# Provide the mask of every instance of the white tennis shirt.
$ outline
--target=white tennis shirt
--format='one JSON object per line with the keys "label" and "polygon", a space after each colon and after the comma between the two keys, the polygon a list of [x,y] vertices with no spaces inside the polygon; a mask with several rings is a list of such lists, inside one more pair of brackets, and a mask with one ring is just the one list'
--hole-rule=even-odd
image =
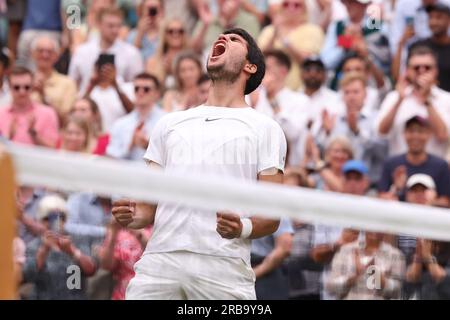
{"label": "white tennis shirt", "polygon": [[[280,126],[273,120],[250,107],[234,108],[207,106],[203,105],[189,110],[170,113],[159,120],[151,134],[149,146],[143,159],[159,164],[166,172],[193,175],[209,175],[217,177],[227,177],[248,180],[256,180],[259,173],[265,170],[274,168],[284,171],[286,152],[286,139]],[[188,207],[182,204],[158,202],[153,233],[144,253],[186,251],[217,256],[242,258],[248,264],[250,259],[250,240],[234,239],[223,239],[217,232],[216,212],[212,210],[204,210]]]}

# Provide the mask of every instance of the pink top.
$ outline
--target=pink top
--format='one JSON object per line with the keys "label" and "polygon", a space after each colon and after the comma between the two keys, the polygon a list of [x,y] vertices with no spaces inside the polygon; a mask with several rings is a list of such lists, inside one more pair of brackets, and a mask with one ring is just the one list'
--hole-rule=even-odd
{"label": "pink top", "polygon": [[[1,135],[14,142],[31,145],[35,144],[34,143],[28,131],[30,127],[33,123],[38,136],[46,142],[56,145],[59,134],[59,126],[57,113],[50,107],[44,105],[33,103],[28,109],[18,111],[11,106],[0,109],[0,135]],[[11,130],[14,124],[15,122],[15,130]]]}

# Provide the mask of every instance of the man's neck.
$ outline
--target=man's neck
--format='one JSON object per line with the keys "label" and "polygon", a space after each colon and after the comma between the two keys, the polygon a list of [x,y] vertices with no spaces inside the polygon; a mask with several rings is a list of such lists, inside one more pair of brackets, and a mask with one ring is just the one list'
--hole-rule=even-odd
{"label": "man's neck", "polygon": [[148,104],[150,105],[137,105],[136,104],[135,109],[138,114],[140,119],[144,119],[148,117],[148,116],[151,112],[153,108],[153,104]]}
{"label": "man's neck", "polygon": [[414,153],[408,152],[406,155],[406,160],[411,164],[417,166],[422,164],[427,160],[428,156],[428,154],[424,151],[419,153]]}
{"label": "man's neck", "polygon": [[[281,85],[277,87],[272,90],[267,90],[267,95],[269,99],[270,100],[275,98],[284,88],[285,87]],[[281,84],[281,81],[280,82]]]}
{"label": "man's neck", "polygon": [[236,81],[231,84],[228,82],[215,82],[210,89],[206,105],[213,106],[224,107],[237,108],[247,106],[243,93],[244,88]]}
{"label": "man's neck", "polygon": [[39,69],[38,68],[37,72],[43,75],[45,78],[46,79],[50,78],[51,74],[52,76],[53,70],[52,68],[46,69],[41,69],[43,68]]}
{"label": "man's neck", "polygon": [[102,38],[100,40],[100,48],[103,52],[103,50],[107,50],[113,46],[115,42],[116,41],[111,42],[106,40]]}
{"label": "man's neck", "polygon": [[450,44],[450,38],[447,33],[442,33],[444,34],[434,35],[432,37],[432,41],[437,44],[441,45],[445,45]]}
{"label": "man's neck", "polygon": [[382,242],[383,241],[367,241],[366,239],[366,247],[365,249],[366,253],[371,254],[375,253],[379,248]]}
{"label": "man's neck", "polygon": [[312,96],[321,89],[321,87],[317,88],[307,87],[306,86],[304,92],[307,96],[311,97]]}
{"label": "man's neck", "polygon": [[27,100],[29,101],[23,103],[19,103],[13,102],[12,106],[15,111],[20,111],[18,112],[24,111],[32,106],[32,102],[31,100]]}

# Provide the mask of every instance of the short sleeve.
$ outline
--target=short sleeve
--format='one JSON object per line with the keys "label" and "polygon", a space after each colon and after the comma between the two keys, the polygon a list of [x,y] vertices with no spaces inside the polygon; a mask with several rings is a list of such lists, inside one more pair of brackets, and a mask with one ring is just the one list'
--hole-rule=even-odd
{"label": "short sleeve", "polygon": [[158,164],[164,168],[166,163],[165,154],[165,142],[167,123],[167,116],[163,116],[157,123],[150,134],[149,145],[146,152],[144,156],[144,160],[149,163],[154,162]]}
{"label": "short sleeve", "polygon": [[270,121],[259,131],[258,144],[258,161],[257,170],[258,174],[269,169],[278,169],[284,172],[284,170],[286,159],[287,145],[286,138],[279,124],[272,120]]}

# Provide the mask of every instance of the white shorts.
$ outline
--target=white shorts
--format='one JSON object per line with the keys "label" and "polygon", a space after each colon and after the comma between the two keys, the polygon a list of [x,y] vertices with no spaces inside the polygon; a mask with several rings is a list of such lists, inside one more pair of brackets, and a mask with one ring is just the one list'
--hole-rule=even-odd
{"label": "white shorts", "polygon": [[136,274],[127,287],[126,300],[167,300],[171,299],[178,300],[205,300],[209,299],[216,300],[255,300],[255,276],[253,270],[242,259],[213,256],[182,251],[162,253],[147,253],[135,264],[134,269]]}

